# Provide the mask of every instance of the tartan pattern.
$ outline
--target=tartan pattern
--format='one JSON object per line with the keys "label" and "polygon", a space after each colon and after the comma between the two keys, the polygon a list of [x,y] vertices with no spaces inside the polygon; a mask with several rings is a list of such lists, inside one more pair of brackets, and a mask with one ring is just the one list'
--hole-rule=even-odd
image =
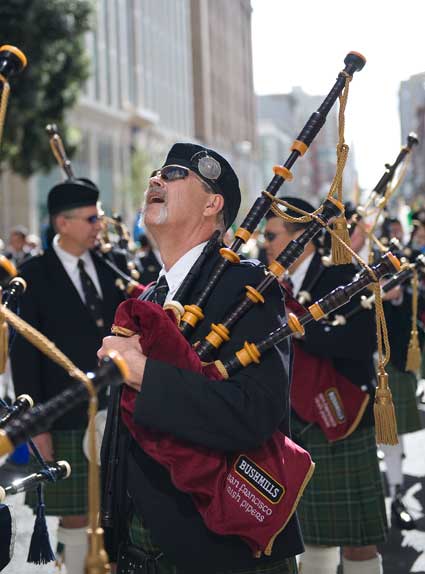
{"label": "tartan pattern", "polygon": [[412,372],[402,372],[390,363],[386,366],[386,370],[389,376],[389,383],[392,394],[396,414],[398,435],[418,431],[422,428],[416,395],[417,384],[416,377]]}
{"label": "tartan pattern", "polygon": [[[82,515],[86,514],[88,509],[87,504],[88,461],[83,452],[82,445],[85,429],[76,430],[57,430],[50,431],[52,435],[55,460],[67,460],[71,466],[71,476],[64,480],[59,480],[55,483],[47,483],[44,490],[45,510],[46,515],[59,516]],[[36,491],[31,491],[26,494],[25,502],[35,511],[37,506],[37,500]],[[39,470],[39,465],[35,462],[35,468]]]}
{"label": "tartan pattern", "polygon": [[297,508],[297,512],[300,522],[305,543],[315,545],[344,546],[365,546],[384,542],[388,531],[382,483],[377,456],[374,428],[358,429],[346,439],[332,443],[328,442],[320,429],[315,425],[307,425],[293,417],[292,425],[294,440],[309,451],[313,460],[316,464],[315,471],[311,480],[307,486]]}
{"label": "tartan pattern", "polygon": [[[253,569],[245,570],[234,570],[218,571],[214,574],[297,574],[298,571],[295,557],[270,564],[260,564]],[[129,528],[129,536],[131,543],[143,549],[148,555],[157,556],[162,552],[153,542],[149,530],[143,527],[140,517],[133,515]],[[185,574],[182,571],[177,569],[174,565],[169,562],[165,556],[161,556],[157,562],[158,574]]]}

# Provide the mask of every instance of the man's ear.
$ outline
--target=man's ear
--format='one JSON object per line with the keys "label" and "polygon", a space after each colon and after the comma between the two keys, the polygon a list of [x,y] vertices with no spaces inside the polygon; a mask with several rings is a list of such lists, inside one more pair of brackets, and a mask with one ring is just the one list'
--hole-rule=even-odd
{"label": "man's ear", "polygon": [[63,215],[65,214],[60,214],[56,216],[54,224],[54,228],[57,233],[61,233],[61,232],[64,228],[65,225],[66,227],[66,217]]}
{"label": "man's ear", "polygon": [[210,194],[207,201],[206,205],[204,209],[204,216],[210,216],[218,214],[222,210],[224,206],[224,199],[222,195],[218,194]]}

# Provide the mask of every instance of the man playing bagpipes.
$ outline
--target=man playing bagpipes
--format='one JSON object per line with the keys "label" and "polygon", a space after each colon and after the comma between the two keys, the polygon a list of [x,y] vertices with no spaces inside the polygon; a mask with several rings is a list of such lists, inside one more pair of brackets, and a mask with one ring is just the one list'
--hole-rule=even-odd
{"label": "man playing bagpipes", "polygon": [[[121,412],[116,392],[111,398],[102,450],[103,491],[103,518],[108,552],[112,560],[118,560],[117,573],[146,571],[161,573],[209,573],[258,572],[282,574],[296,571],[295,555],[304,551],[296,515],[292,513],[281,533],[274,539],[272,556],[254,557],[251,548],[238,536],[221,534],[227,526],[210,520],[216,528],[214,532],[204,524],[210,518],[197,511],[203,505],[202,495],[196,499],[174,487],[175,478],[141,448],[134,437],[145,429],[157,434],[162,433],[194,450],[193,462],[210,450],[225,459],[258,449],[279,429],[289,437],[289,345],[285,342],[272,349],[258,365],[249,366],[227,380],[213,380],[199,373],[175,366],[180,360],[178,348],[172,346],[165,331],[157,349],[152,349],[161,359],[147,358],[140,347],[139,336],[105,338],[99,355],[116,348],[130,364],[131,376],[121,393]],[[197,145],[179,143],[172,147],[162,168],[152,174],[145,197],[144,222],[157,243],[164,265],[156,286],[145,291],[141,298],[158,304],[177,298],[182,304],[192,303],[204,289],[219,258],[220,241],[211,243],[211,238],[223,233],[235,219],[240,205],[239,180],[229,164],[220,154]],[[257,285],[265,275],[263,269],[249,262],[230,265],[220,279],[203,309],[205,317],[188,339],[193,344],[207,335],[213,322],[219,322],[243,298],[246,285]],[[264,336],[281,324],[285,314],[282,293],[276,281],[267,293],[264,304],[256,306],[233,327],[231,339],[217,353],[218,357],[228,357],[242,346],[245,340]],[[261,487],[257,485],[249,511],[254,523],[274,506],[261,495]],[[262,468],[255,468],[251,474],[270,491],[279,492],[279,486],[262,476]],[[142,334],[149,349],[156,325],[154,321]],[[180,300],[179,292],[196,268],[198,274]],[[235,499],[239,496],[236,480],[232,479],[231,490]],[[240,457],[240,468],[248,471],[249,461]],[[155,309],[164,314],[156,305],[145,303],[155,315]],[[129,416],[128,404],[133,399],[134,414]],[[184,478],[196,482],[197,472]],[[297,468],[290,468],[287,473],[297,474]],[[198,494],[204,485],[196,484]],[[214,477],[207,477],[209,485]],[[174,469],[184,474],[184,469]]]}
{"label": "man playing bagpipes", "polygon": [[[50,191],[48,197],[48,211],[56,234],[52,244],[43,255],[31,259],[21,267],[21,276],[27,281],[27,289],[21,300],[20,313],[23,319],[42,332],[85,371],[92,371],[97,367],[96,352],[102,339],[110,330],[115,309],[122,300],[121,292],[115,287],[115,275],[89,251],[94,247],[100,228],[97,205],[100,190],[89,180],[72,179],[56,185]],[[58,539],[64,554],[68,574],[83,574],[87,542],[86,532],[87,518],[87,484],[88,462],[83,452],[83,438],[87,425],[87,402],[74,409],[56,421],[53,429],[34,438],[34,442],[47,462],[64,458],[72,464],[72,474],[70,480],[57,482],[46,489],[46,514],[61,516]],[[29,393],[36,404],[46,401],[73,384],[66,372],[18,334],[10,351],[15,394]],[[29,492],[26,502],[35,508],[36,502],[34,494]],[[100,395],[100,405],[106,405],[106,393]]]}
{"label": "man playing bagpipes", "polygon": [[[315,322],[308,326],[304,337],[294,340],[294,362],[291,392],[292,414],[292,429],[295,441],[308,450],[316,464],[315,472],[298,506],[299,516],[307,551],[301,558],[302,574],[335,574],[339,560],[339,547],[343,548],[343,574],[378,574],[381,570],[376,544],[384,541],[387,529],[383,493],[377,458],[373,421],[374,372],[372,358],[375,347],[375,330],[372,312],[364,312],[342,326],[333,327],[327,322]],[[319,245],[314,239],[289,270],[289,279],[283,282],[287,289],[305,305],[314,302],[340,284],[348,283],[356,273],[353,265],[325,266],[317,250]],[[305,224],[286,222],[270,213],[265,228],[265,247],[270,262],[284,247],[304,231]],[[284,197],[288,204],[311,213],[315,209],[304,200],[293,197]],[[299,315],[298,302],[286,298],[286,307]],[[358,297],[337,312],[343,314],[358,302]],[[300,215],[289,209],[286,214],[294,217]]]}

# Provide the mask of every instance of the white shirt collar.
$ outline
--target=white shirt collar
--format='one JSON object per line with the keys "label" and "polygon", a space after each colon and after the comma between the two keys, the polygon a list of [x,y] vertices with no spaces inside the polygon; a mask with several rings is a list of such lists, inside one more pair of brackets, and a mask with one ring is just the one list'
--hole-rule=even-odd
{"label": "white shirt collar", "polygon": [[162,276],[165,275],[166,280],[169,287],[169,291],[167,295],[166,301],[171,300],[180,286],[189,271],[202,252],[207,242],[204,242],[191,249],[186,253],[167,271],[165,271],[164,266],[160,271],[158,279]]}
{"label": "white shirt collar", "polygon": [[300,264],[294,271],[295,272],[290,273],[290,277],[293,284],[293,295],[297,295],[301,287],[310,264],[316,252],[313,252],[303,260]]}
{"label": "white shirt collar", "polygon": [[76,256],[66,251],[60,246],[59,241],[60,237],[58,233],[54,238],[52,244],[53,248],[61,262],[65,265],[70,267],[73,266],[77,267],[78,261],[80,258],[86,263],[90,263],[91,261],[90,255],[88,250],[84,252],[81,256]]}

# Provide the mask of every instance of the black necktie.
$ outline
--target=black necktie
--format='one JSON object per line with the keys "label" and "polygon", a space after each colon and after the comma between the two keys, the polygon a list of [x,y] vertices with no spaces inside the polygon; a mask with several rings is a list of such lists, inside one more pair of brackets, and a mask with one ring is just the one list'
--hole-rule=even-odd
{"label": "black necktie", "polygon": [[164,274],[162,275],[156,284],[152,296],[151,301],[163,306],[168,292],[169,291],[169,287]]}
{"label": "black necktie", "polygon": [[293,291],[294,287],[294,285],[290,277],[289,276],[285,276],[282,280],[282,283],[285,289],[289,294],[289,295],[293,297],[294,295]]}
{"label": "black necktie", "polygon": [[85,298],[86,305],[96,325],[99,329],[103,329],[104,325],[104,321],[102,315],[102,310],[101,299],[97,290],[92,280],[85,270],[85,265],[83,260],[79,259],[78,264],[82,286]]}

